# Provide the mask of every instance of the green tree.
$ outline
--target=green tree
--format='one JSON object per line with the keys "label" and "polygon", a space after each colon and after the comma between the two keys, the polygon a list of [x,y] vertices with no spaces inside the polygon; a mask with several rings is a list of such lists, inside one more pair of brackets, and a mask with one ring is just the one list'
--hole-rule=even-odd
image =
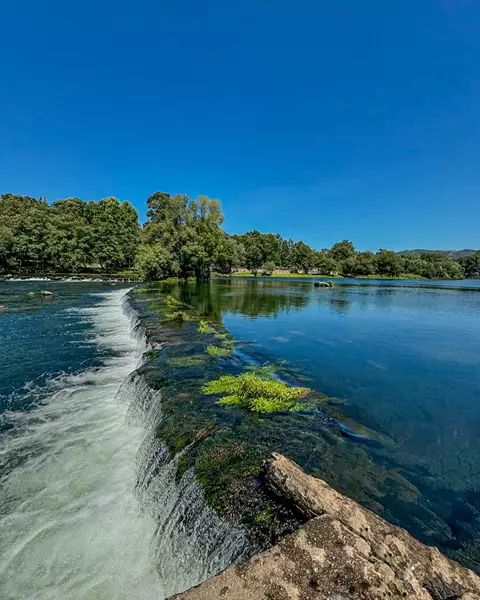
{"label": "green tree", "polygon": [[336,275],[339,270],[339,265],[334,259],[330,257],[328,251],[323,250],[316,253],[314,259],[314,266],[317,270],[319,274],[326,275]]}
{"label": "green tree", "polygon": [[84,267],[94,262],[94,243],[93,230],[89,218],[90,211],[86,202],[78,198],[67,198],[67,199],[55,201],[51,208],[54,226],[50,238],[52,267],[56,270],[67,272],[76,272],[79,268]]}
{"label": "green tree", "polygon": [[139,230],[138,217],[134,208],[127,202],[122,203],[115,197],[102,198],[98,203],[89,202],[87,206],[88,219],[91,224],[92,232],[93,256],[103,269],[107,271],[132,266],[135,252],[139,237]]}
{"label": "green tree", "polygon": [[466,278],[480,278],[480,252],[476,253],[476,254],[465,257],[460,260],[460,265],[464,272]]}
{"label": "green tree", "polygon": [[13,242],[10,252],[10,262],[13,268],[23,271],[31,271],[42,272],[48,267],[51,257],[51,246],[49,242],[53,227],[51,214],[46,200],[42,198],[36,199],[31,197],[6,194],[0,196],[0,222],[12,232]]}
{"label": "green tree", "polygon": [[0,272],[4,272],[8,269],[10,262],[12,250],[14,243],[14,236],[12,230],[8,227],[4,225],[0,225]]}
{"label": "green tree", "polygon": [[306,275],[314,265],[315,259],[315,254],[313,250],[308,245],[301,241],[294,244],[292,251],[292,265],[296,270],[301,269]]}
{"label": "green tree", "polygon": [[334,260],[338,262],[354,257],[356,253],[353,243],[347,240],[343,240],[342,242],[335,243],[331,248],[329,252],[330,257]]}
{"label": "green tree", "polygon": [[172,267],[169,275],[178,275],[185,278],[193,274],[198,280],[205,281],[210,277],[210,270],[219,260],[224,241],[222,227],[223,215],[219,201],[201,195],[195,200],[190,200],[186,195],[177,195],[173,197],[163,192],[156,192],[147,201],[148,210],[147,215],[149,219],[142,233],[143,243],[148,244],[155,244],[157,248],[162,247],[172,258]]}
{"label": "green tree", "polygon": [[261,267],[263,263],[263,257],[262,252],[259,246],[255,243],[251,243],[246,246],[245,256],[246,262],[246,267],[256,276],[258,271]]}
{"label": "green tree", "polygon": [[276,269],[276,265],[275,262],[270,260],[271,261],[267,261],[264,266],[264,269],[267,274],[272,275]]}
{"label": "green tree", "polygon": [[226,274],[231,274],[233,269],[245,265],[245,249],[242,243],[232,236],[228,236],[227,234],[223,234],[221,242],[218,249],[216,263],[215,261],[215,266],[219,273]]}
{"label": "green tree", "polygon": [[375,256],[372,252],[366,251],[368,252],[360,252],[356,255],[355,262],[352,272],[355,276],[369,276],[374,275],[376,271],[375,262]]}
{"label": "green tree", "polygon": [[172,272],[176,272],[179,267],[175,262],[174,257],[162,246],[158,244],[152,244],[148,245],[143,245],[139,248],[136,259],[136,269],[140,277],[146,281],[155,281],[167,278]]}
{"label": "green tree", "polygon": [[391,277],[398,277],[402,273],[403,265],[401,257],[396,253],[392,251],[381,249],[376,253],[375,258],[376,269],[378,274]]}

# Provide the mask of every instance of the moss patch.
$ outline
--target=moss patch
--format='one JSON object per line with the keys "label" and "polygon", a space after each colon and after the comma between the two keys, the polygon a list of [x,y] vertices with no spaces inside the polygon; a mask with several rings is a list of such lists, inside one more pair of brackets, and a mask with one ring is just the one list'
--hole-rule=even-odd
{"label": "moss patch", "polygon": [[206,357],[199,355],[201,356],[184,356],[180,357],[172,358],[168,360],[168,364],[175,367],[191,367],[198,366],[206,362]]}
{"label": "moss patch", "polygon": [[305,405],[297,400],[304,397],[310,392],[310,388],[294,387],[258,374],[246,372],[238,376],[223,376],[202,386],[202,392],[207,395],[216,395],[225,394],[217,402],[223,405],[232,405],[241,407],[257,413],[271,413],[283,411],[293,412],[302,409]]}
{"label": "moss patch", "polygon": [[203,333],[215,333],[216,331],[208,322],[204,320],[200,320],[200,323],[198,328],[198,332]]}
{"label": "moss patch", "polygon": [[225,357],[231,355],[233,352],[233,342],[229,341],[224,341],[220,346],[210,345],[207,346],[206,351],[210,356],[221,357]]}
{"label": "moss patch", "polygon": [[165,313],[164,318],[165,321],[176,322],[180,323],[185,322],[191,321],[192,317],[186,312],[182,310],[178,310],[174,311]]}

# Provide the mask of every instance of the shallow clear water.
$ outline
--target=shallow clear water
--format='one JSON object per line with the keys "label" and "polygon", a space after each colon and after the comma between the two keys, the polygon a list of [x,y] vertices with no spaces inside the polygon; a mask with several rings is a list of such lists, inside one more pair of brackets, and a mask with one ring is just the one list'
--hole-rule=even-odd
{"label": "shallow clear water", "polygon": [[[221,524],[202,504],[196,483],[187,478],[181,487],[175,484],[175,465],[158,478],[154,440],[145,445],[146,430],[156,411],[139,417],[129,409],[128,390],[119,391],[126,377],[136,368],[144,349],[143,341],[130,333],[130,321],[121,309],[125,290],[98,283],[9,282],[0,284],[0,353],[0,599],[160,599],[200,580],[232,559],[243,542],[241,533],[221,532]],[[463,288],[473,282],[452,282],[445,287],[401,282],[336,282],[334,289],[316,289],[310,280],[217,280],[208,285],[180,285],[175,292],[212,320],[221,320],[242,347],[238,355],[257,361],[285,362],[285,370],[325,394],[346,399],[336,415],[342,422],[377,443],[372,444],[323,428],[323,421],[314,415],[275,416],[258,423],[221,409],[243,436],[260,436],[266,448],[286,452],[308,469],[426,541],[439,544],[457,558],[468,553],[467,565],[477,567],[480,559],[480,292]],[[56,293],[52,300],[29,294],[47,286]],[[148,470],[139,469],[139,447],[145,453]],[[157,482],[139,490],[139,479]],[[229,551],[214,536],[229,540]],[[195,524],[187,520],[195,512]]]}
{"label": "shallow clear water", "polygon": [[144,349],[143,341],[131,334],[129,320],[121,308],[126,290],[98,284],[47,284],[55,293],[54,298],[45,300],[38,296],[28,296],[28,291],[37,291],[46,285],[33,282],[17,283],[0,283],[0,303],[7,307],[0,315],[0,413],[0,596],[3,600],[26,599],[45,600],[70,599],[95,600],[164,598],[165,594],[156,570],[151,544],[155,524],[146,511],[141,510],[135,494],[137,452],[143,436],[142,428],[127,418],[128,400],[117,392],[128,374],[136,368]]}
{"label": "shallow clear water", "polygon": [[308,470],[324,478],[393,522],[403,526],[427,543],[437,544],[460,560],[467,553],[469,566],[480,568],[480,375],[480,289],[477,281],[430,283],[337,281],[332,289],[314,288],[313,281],[236,279],[214,281],[209,287],[186,285],[177,290],[181,297],[204,314],[221,321],[241,346],[240,352],[261,362],[284,363],[283,369],[318,391],[345,401],[332,411],[340,421],[363,438],[348,437],[343,443],[319,431],[314,420],[288,419],[290,443],[285,444],[280,430],[268,443],[289,454]]}

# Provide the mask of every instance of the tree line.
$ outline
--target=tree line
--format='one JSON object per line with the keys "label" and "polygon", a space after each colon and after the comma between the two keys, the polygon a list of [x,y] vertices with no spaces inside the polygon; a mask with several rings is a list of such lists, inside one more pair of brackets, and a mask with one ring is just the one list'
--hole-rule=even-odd
{"label": "tree line", "polygon": [[410,253],[404,254],[385,249],[375,252],[358,252],[351,241],[345,240],[318,251],[302,241],[287,240],[279,234],[250,231],[240,235],[228,235],[222,227],[223,217],[220,202],[204,196],[192,199],[187,196],[156,192],[147,199],[147,222],[141,227],[135,208],[129,203],[112,197],[87,202],[78,198],[69,198],[49,203],[43,198],[4,194],[0,196],[0,273],[73,273],[95,269],[112,273],[132,268],[142,279],[157,280],[173,277],[192,277],[205,282],[213,270],[226,276],[236,269],[246,269],[254,274],[271,274],[278,269],[308,274],[312,272],[325,275],[398,277],[407,274],[433,279],[456,279],[466,277],[480,277],[480,253],[455,260],[437,252]]}

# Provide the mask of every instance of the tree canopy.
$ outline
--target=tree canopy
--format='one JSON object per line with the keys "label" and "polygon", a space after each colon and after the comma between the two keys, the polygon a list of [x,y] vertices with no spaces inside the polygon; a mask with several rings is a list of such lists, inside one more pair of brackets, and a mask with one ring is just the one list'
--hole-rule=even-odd
{"label": "tree canopy", "polygon": [[300,240],[285,239],[279,233],[262,233],[256,230],[230,235],[222,229],[223,215],[220,202],[201,195],[194,200],[183,194],[170,195],[166,192],[156,192],[147,199],[147,220],[141,228],[137,212],[129,202],[110,197],[93,202],[74,197],[48,203],[44,198],[4,194],[0,196],[0,273],[72,273],[93,268],[111,272],[134,268],[140,277],[147,280],[158,280],[173,276],[182,278],[193,277],[201,281],[208,280],[212,270],[227,275],[240,268],[246,269],[254,274],[263,273],[271,275],[278,269],[299,273],[313,273],[328,276],[376,277],[419,276],[432,279],[454,279],[466,277],[480,277],[480,252],[453,257],[437,251],[419,251],[399,253],[383,248],[376,252],[358,251],[350,240],[337,241],[331,248],[315,249]]}

